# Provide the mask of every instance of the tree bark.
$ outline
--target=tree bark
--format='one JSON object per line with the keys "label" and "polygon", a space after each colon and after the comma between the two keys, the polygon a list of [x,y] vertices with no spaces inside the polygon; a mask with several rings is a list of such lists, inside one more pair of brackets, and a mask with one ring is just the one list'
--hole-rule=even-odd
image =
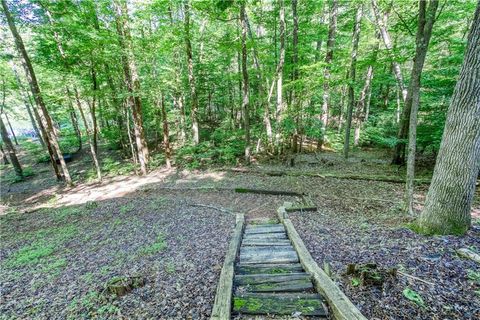
{"label": "tree bark", "polygon": [[350,135],[354,105],[355,104],[354,89],[356,78],[356,64],[358,51],[358,47],[360,36],[361,26],[361,22],[363,11],[363,7],[361,4],[357,9],[352,38],[351,62],[349,75],[348,96],[348,101],[347,118],[345,131],[344,152],[344,157],[347,159],[349,155]]}
{"label": "tree bark", "polygon": [[164,96],[165,95],[161,94],[161,112],[162,116],[163,132],[163,142],[165,154],[167,168],[171,168],[171,150],[169,138],[169,130],[168,121],[165,102]]}
{"label": "tree bark", "polygon": [[330,72],[331,64],[333,57],[333,53],[335,42],[335,37],[337,25],[338,4],[338,0],[332,0],[330,8],[330,18],[328,36],[326,54],[325,59],[324,78],[323,87],[322,108],[320,118],[321,125],[320,132],[320,137],[318,141],[317,149],[321,151],[324,144],[325,140],[326,131],[328,123],[329,104],[330,94],[330,88],[329,84],[330,78]]}
{"label": "tree bark", "polygon": [[149,152],[144,133],[142,114],[142,103],[140,95],[140,83],[137,71],[128,22],[128,15],[126,1],[124,0],[114,0],[114,6],[116,11],[117,29],[119,35],[120,45],[122,49],[122,58],[125,80],[129,94],[128,100],[132,110],[134,132],[138,158],[140,166],[140,170],[143,175],[147,174],[147,170],[149,158]]}
{"label": "tree bark", "polygon": [[12,127],[11,123],[7,114],[5,110],[4,112],[5,118],[9,127],[11,134],[14,140],[15,144],[16,145],[18,146],[19,145],[14,131]]}
{"label": "tree bark", "polygon": [[[46,125],[46,133],[47,139],[51,147],[50,151],[55,151],[60,163],[65,181],[69,186],[73,185],[70,175],[62,154],[53,125],[52,120],[45,105],[32,64],[26,50],[22,39],[15,25],[5,0],[1,0],[7,21],[15,42],[17,48],[23,59],[26,74],[35,100],[41,112]],[[52,153],[50,153],[51,162],[55,162],[55,160]],[[58,171],[56,170],[57,179],[60,176]],[[55,170],[56,164],[52,164]]]}
{"label": "tree bark", "polygon": [[102,179],[101,170],[100,165],[97,154],[97,149],[95,148],[95,144],[93,140],[94,136],[86,118],[85,114],[82,107],[79,94],[77,89],[75,87],[74,89],[75,97],[77,104],[86,132],[89,139],[90,150],[95,169],[96,170],[97,178],[100,182]]}
{"label": "tree bark", "polygon": [[251,152],[250,129],[249,92],[249,82],[247,62],[247,44],[246,46],[248,28],[246,18],[245,3],[241,1],[240,8],[241,39],[242,61],[242,107],[244,124],[245,138],[245,159],[247,163],[250,163]]}
{"label": "tree bark", "polygon": [[468,39],[468,43],[458,81],[455,88],[448,112],[444,131],[436,163],[432,180],[426,199],[425,207],[419,218],[420,228],[427,233],[454,234],[462,234],[471,226],[471,207],[475,191],[475,185],[480,166],[480,102],[479,98],[480,86],[480,2],[478,2]]}
{"label": "tree bark", "polygon": [[187,60],[188,76],[189,84],[190,88],[191,102],[191,113],[192,129],[193,141],[195,145],[199,144],[200,140],[199,132],[198,111],[198,99],[196,89],[196,81],[194,72],[192,48],[191,44],[190,25],[190,13],[189,0],[184,0],[184,21],[185,43]]}
{"label": "tree bark", "polygon": [[4,165],[8,165],[9,163],[8,157],[7,156],[1,144],[0,145],[0,152],[2,156],[2,161]]}
{"label": "tree bark", "polygon": [[[358,100],[357,105],[354,136],[354,146],[358,146],[360,138],[360,134],[361,128],[363,123],[368,120],[369,109],[371,93],[371,83],[374,76],[374,71],[372,63],[367,68],[365,79],[365,83]],[[373,61],[376,61],[378,53],[379,45],[379,41],[376,41],[372,48],[373,52]],[[381,37],[378,33],[377,38]]]}
{"label": "tree bark", "polygon": [[276,124],[275,145],[278,153],[280,153],[281,145],[281,124],[283,117],[284,110],[283,91],[283,71],[285,59],[285,9],[283,0],[279,0],[279,26],[280,50],[278,63],[277,68],[277,92],[276,115]]}
{"label": "tree bark", "polygon": [[435,17],[438,6],[438,0],[432,0],[428,1],[428,10],[427,7],[427,0],[419,2],[419,12],[418,27],[416,37],[416,51],[413,65],[411,73],[411,78],[405,105],[405,109],[410,109],[409,136],[407,170],[407,177],[405,199],[405,209],[410,215],[414,214],[413,206],[414,204],[414,186],[415,164],[416,142],[417,116],[419,108],[420,98],[421,76],[428,49],[429,42],[432,34],[433,25],[435,21]]}
{"label": "tree bark", "polygon": [[19,161],[16,154],[15,149],[10,139],[6,128],[3,121],[2,117],[0,117],[0,132],[3,143],[5,145],[8,155],[13,166],[16,174],[20,179],[23,179],[23,171]]}
{"label": "tree bark", "polygon": [[292,151],[297,154],[298,151],[298,146],[300,119],[301,119],[300,114],[301,110],[300,109],[295,90],[295,83],[298,79],[298,33],[299,27],[297,10],[298,0],[292,0],[291,6],[292,6],[293,27],[292,36],[292,69],[292,81],[294,85],[290,92],[291,92],[291,106],[294,111],[295,131],[292,141]]}

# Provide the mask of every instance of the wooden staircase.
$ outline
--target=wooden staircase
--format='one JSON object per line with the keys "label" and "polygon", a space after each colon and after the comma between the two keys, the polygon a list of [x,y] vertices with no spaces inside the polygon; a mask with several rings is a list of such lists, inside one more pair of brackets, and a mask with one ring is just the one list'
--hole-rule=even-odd
{"label": "wooden staircase", "polygon": [[299,261],[299,257],[287,235],[284,224],[251,224],[246,226],[243,235],[239,255],[234,268],[235,272],[233,284],[233,312],[243,314],[269,314],[286,315],[323,316],[327,315],[323,298],[316,292],[310,274],[305,271]]}

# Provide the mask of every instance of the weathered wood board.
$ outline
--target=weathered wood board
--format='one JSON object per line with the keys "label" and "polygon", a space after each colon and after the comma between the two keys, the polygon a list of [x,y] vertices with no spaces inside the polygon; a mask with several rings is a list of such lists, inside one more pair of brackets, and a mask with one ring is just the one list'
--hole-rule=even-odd
{"label": "weathered wood board", "polygon": [[320,295],[316,294],[294,293],[287,293],[281,294],[277,293],[273,294],[261,293],[246,293],[234,297],[234,303],[233,310],[240,313],[249,314],[267,314],[290,315],[298,312],[302,315],[321,316],[325,316],[327,312],[325,310]]}

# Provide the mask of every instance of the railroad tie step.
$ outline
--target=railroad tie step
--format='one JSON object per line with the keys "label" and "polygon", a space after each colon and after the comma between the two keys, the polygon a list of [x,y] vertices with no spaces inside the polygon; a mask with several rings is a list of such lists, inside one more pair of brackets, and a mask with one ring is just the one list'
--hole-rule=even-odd
{"label": "railroad tie step", "polygon": [[319,294],[303,293],[243,293],[239,294],[235,294],[233,298],[233,311],[237,313],[248,314],[267,314],[290,315],[297,313],[308,316],[326,316],[327,313],[324,307],[322,298]]}
{"label": "railroad tie step", "polygon": [[252,247],[244,246],[240,248],[240,263],[245,264],[255,264],[262,263],[260,264],[271,263],[298,263],[299,259],[297,254],[293,247],[289,246],[276,246],[256,247]]}
{"label": "railroad tie step", "polygon": [[234,283],[237,293],[254,292],[304,292],[313,290],[313,286],[310,275],[304,272],[298,272],[300,273],[280,274],[258,274],[236,275],[234,279]]}
{"label": "railroad tie step", "polygon": [[303,267],[299,263],[283,264],[242,264],[240,263],[236,265],[235,272],[237,275],[250,274],[281,274],[298,273],[303,271]]}

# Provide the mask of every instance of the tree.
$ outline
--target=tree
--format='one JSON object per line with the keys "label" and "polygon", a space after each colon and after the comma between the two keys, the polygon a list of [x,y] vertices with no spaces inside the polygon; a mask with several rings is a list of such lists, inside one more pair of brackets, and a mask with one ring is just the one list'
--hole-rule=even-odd
{"label": "tree", "polygon": [[189,0],[183,0],[184,14],[184,26],[186,55],[187,59],[188,77],[190,86],[191,104],[191,108],[190,112],[191,114],[192,128],[193,140],[194,144],[198,144],[200,141],[199,131],[198,110],[198,100],[196,88],[196,81],[194,71],[194,66],[192,50],[190,30],[190,11]]}
{"label": "tree", "polygon": [[[16,155],[15,148],[12,143],[10,139],[6,128],[3,121],[2,115],[4,110],[6,93],[5,82],[2,78],[2,90],[3,88],[2,103],[0,113],[0,133],[2,141],[6,148],[11,162],[14,168],[16,175],[21,179],[23,179],[23,171],[19,161]],[[2,154],[4,158],[4,164],[7,164],[9,162],[6,159],[3,148],[2,149]]]}
{"label": "tree", "polygon": [[321,150],[323,146],[325,138],[326,130],[328,122],[329,103],[330,95],[330,85],[329,83],[331,75],[330,67],[333,57],[333,53],[335,42],[335,37],[337,25],[338,4],[338,0],[332,0],[330,7],[330,18],[328,35],[326,56],[325,57],[325,63],[323,81],[323,97],[322,108],[320,118],[321,125],[320,132],[320,138],[318,141],[317,149]]}
{"label": "tree", "polygon": [[247,163],[249,163],[251,154],[250,147],[250,132],[249,97],[249,83],[247,61],[247,44],[246,46],[248,28],[246,20],[245,3],[243,0],[240,4],[240,15],[241,33],[242,67],[242,108],[244,124],[245,136],[245,159]]}
{"label": "tree", "polygon": [[414,186],[415,158],[416,148],[416,135],[417,117],[420,101],[420,96],[421,76],[428,49],[433,27],[436,17],[436,13],[438,6],[438,0],[430,0],[427,7],[427,1],[419,1],[419,12],[418,25],[416,37],[416,51],[413,65],[411,73],[411,77],[405,105],[405,109],[410,109],[410,120],[408,152],[407,175],[405,205],[408,212],[413,216]]}
{"label": "tree", "polygon": [[351,63],[350,68],[349,74],[348,97],[348,102],[347,119],[345,131],[344,152],[344,157],[348,159],[349,153],[350,135],[352,120],[353,111],[355,102],[354,92],[354,88],[356,77],[356,65],[361,26],[361,22],[363,11],[363,7],[361,4],[357,9],[352,39]]}
{"label": "tree", "polygon": [[276,115],[276,119],[277,125],[275,142],[278,153],[281,149],[280,142],[281,144],[281,123],[283,119],[285,106],[283,98],[283,72],[285,60],[285,10],[284,1],[280,0],[278,6],[279,4],[279,26],[280,50],[278,63],[276,72],[277,74],[277,94]]}
{"label": "tree", "polygon": [[23,179],[23,171],[19,161],[16,154],[15,149],[10,139],[6,128],[3,121],[2,117],[0,117],[0,132],[3,143],[5,145],[8,155],[13,166],[16,174],[20,179]]}
{"label": "tree", "polygon": [[471,206],[475,190],[475,184],[480,168],[480,104],[479,100],[480,84],[480,2],[478,2],[468,38],[468,44],[460,73],[448,111],[447,118],[431,184],[428,192],[424,209],[419,218],[419,224],[423,232],[429,233],[452,234],[463,234],[471,226]]}
{"label": "tree", "polygon": [[5,0],[2,0],[2,5],[10,30],[15,41],[16,47],[23,59],[25,70],[33,96],[42,114],[43,120],[46,124],[45,129],[45,133],[51,161],[58,179],[60,175],[57,168],[53,153],[53,151],[56,153],[62,169],[64,179],[67,185],[73,185],[70,175],[61,151],[53,125],[52,120],[46,107],[43,99],[33,66],[26,50],[22,39],[16,27]]}
{"label": "tree", "polygon": [[125,0],[114,0],[114,6],[116,11],[117,29],[122,50],[122,61],[127,89],[129,93],[129,103],[132,111],[134,132],[137,149],[137,154],[141,172],[143,175],[147,174],[147,169],[149,158],[149,152],[145,137],[143,125],[142,101],[140,95],[140,82],[134,57],[132,43],[128,21],[127,5]]}

